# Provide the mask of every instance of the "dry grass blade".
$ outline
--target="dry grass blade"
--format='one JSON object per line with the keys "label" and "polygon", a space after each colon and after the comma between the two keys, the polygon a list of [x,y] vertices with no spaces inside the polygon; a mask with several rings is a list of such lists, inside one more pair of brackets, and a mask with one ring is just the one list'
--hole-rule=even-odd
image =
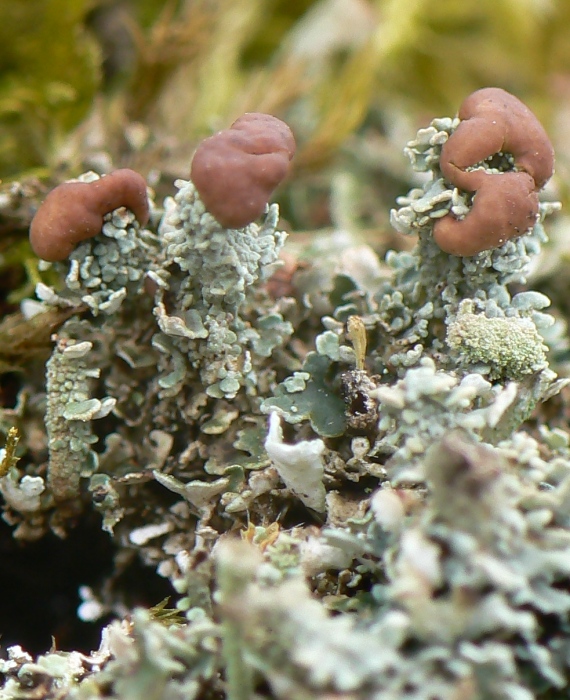
{"label": "dry grass blade", "polygon": [[129,93],[129,101],[127,107],[127,115],[134,120],[143,119],[160,93],[165,83],[180,64],[191,64],[204,50],[211,35],[217,14],[216,4],[200,0],[186,5],[185,13],[178,13],[174,2],[167,3],[157,20],[147,33],[129,15],[125,14],[124,22],[131,35],[135,48],[137,61]]}

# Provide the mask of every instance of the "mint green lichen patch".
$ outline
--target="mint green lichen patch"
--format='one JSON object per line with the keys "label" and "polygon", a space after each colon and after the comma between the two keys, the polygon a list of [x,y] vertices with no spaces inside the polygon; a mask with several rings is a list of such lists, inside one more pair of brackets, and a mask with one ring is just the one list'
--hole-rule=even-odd
{"label": "mint green lichen patch", "polygon": [[468,365],[485,365],[488,376],[492,379],[505,378],[518,380],[538,372],[547,366],[546,353],[547,349],[534,323],[530,318],[504,317],[489,318],[482,314],[475,314],[461,309],[456,319],[449,325],[446,338],[449,347],[458,353],[461,361]]}

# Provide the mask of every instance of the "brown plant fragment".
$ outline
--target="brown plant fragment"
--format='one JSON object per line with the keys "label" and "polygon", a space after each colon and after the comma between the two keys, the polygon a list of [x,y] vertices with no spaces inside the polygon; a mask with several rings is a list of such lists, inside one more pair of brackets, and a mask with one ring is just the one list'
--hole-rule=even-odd
{"label": "brown plant fragment", "polygon": [[83,306],[63,309],[53,308],[27,319],[20,311],[5,316],[0,323],[0,373],[11,371],[25,372],[30,362],[37,358],[47,359],[53,347],[51,336],[66,320],[83,309]]}
{"label": "brown plant fragment", "polygon": [[50,192],[38,210],[32,221],[30,228],[30,240],[32,248],[39,257],[48,261],[60,261],[69,256],[77,244],[100,233],[103,225],[103,216],[120,207],[125,207],[133,212],[141,225],[145,226],[149,217],[149,207],[145,179],[134,171],[126,168],[117,170],[97,180],[90,182],[73,182],[63,183]]}
{"label": "brown plant fragment", "polygon": [[[462,121],[443,146],[440,159],[440,168],[446,180],[462,190],[475,193],[472,209],[464,219],[456,219],[451,213],[434,223],[434,241],[447,253],[462,256],[469,256],[503,245],[506,241],[524,234],[534,225],[538,211],[538,192],[553,174],[554,156],[552,145],[544,129],[536,117],[518,98],[499,88],[484,88],[473,93],[464,100],[457,115]],[[512,155],[515,170],[502,173],[490,173],[474,167],[496,154]]]}
{"label": "brown plant fragment", "polygon": [[345,414],[348,429],[353,433],[360,434],[373,433],[377,428],[379,416],[378,409],[378,402],[370,396],[370,392],[378,387],[375,377],[371,377],[363,370],[355,369],[341,374],[341,390],[346,407]]}
{"label": "brown plant fragment", "polygon": [[287,124],[273,116],[259,113],[246,113],[234,122],[229,129],[221,131],[201,142],[194,155],[191,167],[191,178],[206,208],[223,227],[230,228],[242,228],[256,219],[262,214],[272,193],[289,173],[291,160],[296,148],[294,137]]}

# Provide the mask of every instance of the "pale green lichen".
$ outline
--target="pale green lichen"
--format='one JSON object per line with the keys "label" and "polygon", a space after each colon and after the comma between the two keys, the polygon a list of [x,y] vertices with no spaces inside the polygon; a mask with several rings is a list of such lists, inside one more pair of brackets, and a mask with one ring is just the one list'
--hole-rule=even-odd
{"label": "pale green lichen", "polygon": [[511,382],[505,385],[493,385],[480,374],[475,372],[462,376],[437,369],[435,363],[429,358],[423,358],[418,367],[410,368],[403,378],[391,386],[380,386],[370,393],[379,403],[379,434],[374,450],[389,457],[388,464],[394,476],[401,481],[414,483],[423,481],[425,477],[419,468],[427,449],[451,430],[461,428],[474,438],[478,437],[494,442],[507,435],[526,418],[534,403],[528,404],[528,390],[524,385]]}
{"label": "pale green lichen", "polygon": [[0,491],[5,501],[11,508],[20,513],[37,513],[41,508],[41,496],[46,487],[44,481],[41,477],[34,477],[27,475],[20,479],[20,475],[14,467],[5,475],[0,478]]}
{"label": "pale green lichen", "polygon": [[[158,283],[155,312],[160,329],[169,339],[169,344],[157,338],[154,344],[162,353],[173,355],[175,364],[178,355],[167,348],[174,346],[191,366],[198,368],[208,395],[218,398],[233,398],[244,385],[254,391],[255,376],[251,356],[253,352],[265,358],[292,333],[292,327],[276,312],[260,318],[255,328],[240,319],[240,310],[246,301],[249,288],[257,281],[266,279],[275,268],[279,251],[285,241],[285,234],[277,230],[278,212],[275,206],[270,207],[262,226],[253,223],[242,229],[226,230],[206,211],[191,182],[179,180],[176,184],[179,190],[176,196],[165,201],[165,212],[159,228],[164,255],[164,262],[156,279]],[[169,394],[178,389],[184,377],[177,375],[176,383],[169,380]],[[164,300],[167,296],[170,300],[170,310],[166,310]]]}
{"label": "pale green lichen", "polygon": [[90,476],[97,469],[98,457],[91,447],[98,439],[92,432],[90,421],[108,416],[115,404],[115,399],[108,397],[101,400],[90,398],[92,382],[100,376],[100,370],[89,362],[88,357],[93,345],[90,341],[77,339],[77,335],[88,332],[89,325],[72,319],[63,326],[58,335],[54,352],[47,364],[47,393],[46,426],[50,456],[47,484],[55,501],[69,501],[79,498],[81,478]]}
{"label": "pale green lichen", "polygon": [[467,299],[460,306],[459,311],[455,319],[448,327],[446,338],[449,347],[458,353],[459,361],[468,365],[483,365],[483,371],[492,379],[504,378],[519,380],[525,376],[534,374],[547,367],[546,348],[536,326],[530,318],[510,317],[493,317],[489,318],[482,313],[477,314],[472,311],[475,305]]}
{"label": "pale green lichen", "polygon": [[[80,477],[88,477],[96,470],[98,457],[91,447],[95,440],[90,421],[110,413],[128,420],[146,402],[144,383],[139,391],[135,388],[137,372],[144,376],[152,368],[159,367],[150,394],[159,396],[158,414],[170,412],[189,377],[199,378],[206,397],[233,399],[244,387],[251,396],[257,392],[258,365],[287,340],[293,328],[274,305],[264,303],[253,311],[254,299],[248,301],[251,285],[266,278],[274,268],[286,234],[277,231],[277,207],[270,207],[262,225],[252,224],[240,230],[225,230],[204,210],[191,182],[180,181],[177,197],[167,199],[157,235],[139,227],[129,211],[118,210],[108,215],[101,234],[80,244],[70,257],[64,290],[57,293],[42,284],[37,289],[44,304],[82,309],[85,304],[94,316],[79,323],[72,318],[60,332],[61,339],[48,365],[48,426],[50,458],[49,479],[51,493],[58,502],[79,497]],[[124,514],[116,487],[100,472],[89,486],[104,516],[106,529],[112,529]],[[203,433],[215,435],[227,430],[232,422],[226,411],[217,410],[216,416],[202,426]],[[100,400],[91,396],[92,379],[102,378],[111,397]],[[80,350],[90,357],[90,369],[78,355],[76,366],[64,363]],[[75,342],[74,331],[86,338],[73,351],[63,346]],[[131,368],[127,372],[111,358],[115,354]],[[240,318],[243,309],[253,321]],[[88,173],[83,179],[91,180],[97,176]]]}
{"label": "pale green lichen", "polygon": [[[47,483],[23,460],[0,479],[7,519],[21,538],[39,537],[49,527],[62,534],[67,507],[90,494],[123,562],[133,551],[173,584],[177,617],[140,610],[105,627],[100,648],[88,655],[53,650],[34,659],[15,645],[0,662],[4,681],[0,696],[15,700],[41,696],[62,700],[227,697],[231,700],[270,695],[276,699],[427,700],[528,700],[564,697],[569,683],[570,437],[562,427],[524,427],[533,409],[565,386],[548,365],[545,338],[556,345],[565,329],[546,313],[548,297],[520,289],[545,237],[542,219],[557,207],[544,202],[534,231],[497,249],[465,259],[446,255],[431,240],[432,221],[450,211],[463,214],[471,205],[471,195],[446,188],[438,171],[439,152],[458,120],[439,119],[407,146],[414,167],[432,178],[411,192],[392,216],[397,228],[420,237],[414,250],[388,254],[384,269],[369,248],[347,242],[347,233],[314,244],[313,268],[299,273],[297,299],[271,299],[263,288],[284,241],[272,206],[263,222],[235,232],[222,229],[204,210],[190,182],[178,181],[178,194],[166,201],[164,217],[154,208],[148,231],[141,231],[128,213],[114,212],[101,235],[76,248],[63,292],[39,288],[45,305],[66,305],[84,316],[60,327],[48,369],[46,424],[51,448]],[[87,593],[95,614],[121,610],[108,579]],[[24,408],[13,415],[0,414],[2,425],[24,420]],[[505,156],[497,166],[509,170],[513,161]]]}

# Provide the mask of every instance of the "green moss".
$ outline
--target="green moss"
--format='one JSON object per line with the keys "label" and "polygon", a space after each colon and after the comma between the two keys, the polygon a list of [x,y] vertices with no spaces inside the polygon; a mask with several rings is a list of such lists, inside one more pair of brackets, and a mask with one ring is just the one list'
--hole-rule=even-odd
{"label": "green moss", "polygon": [[99,56],[95,45],[85,30],[84,22],[92,4],[85,0],[27,0],[21,3],[8,2],[0,4],[0,174],[13,175],[44,164],[65,134],[85,117],[99,83]]}

